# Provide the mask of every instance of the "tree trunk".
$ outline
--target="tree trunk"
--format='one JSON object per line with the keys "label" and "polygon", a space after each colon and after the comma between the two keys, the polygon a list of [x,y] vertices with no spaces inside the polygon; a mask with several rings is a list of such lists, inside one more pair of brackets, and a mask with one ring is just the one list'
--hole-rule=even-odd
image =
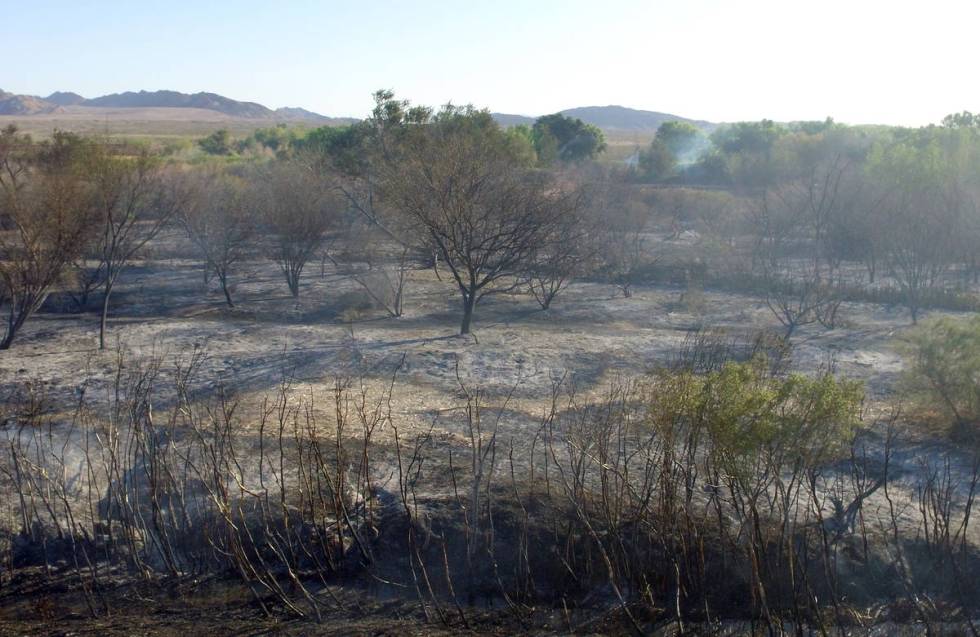
{"label": "tree trunk", "polygon": [[10,303],[10,315],[7,321],[7,332],[0,343],[0,350],[10,349],[14,341],[14,337],[27,320],[27,313],[22,310],[16,312],[17,304],[17,299],[15,295],[13,298],[9,299]]}
{"label": "tree trunk", "polygon": [[2,341],[0,341],[0,350],[5,350],[9,349],[19,328],[20,321],[16,321],[13,315],[13,310],[8,323],[7,331]]}
{"label": "tree trunk", "polygon": [[291,294],[294,298],[298,298],[299,294],[299,281],[301,274],[301,268],[287,266],[284,271],[289,289]]}
{"label": "tree trunk", "polygon": [[908,293],[908,307],[913,325],[917,325],[920,306],[920,302],[918,292],[918,290],[912,291],[911,289]]}
{"label": "tree trunk", "polygon": [[219,280],[228,306],[232,308],[235,306],[230,295],[227,283],[227,275],[225,274],[219,273]]}
{"label": "tree trunk", "polygon": [[466,293],[463,298],[463,316],[460,331],[461,335],[469,334],[471,327],[473,313],[475,305],[475,295],[471,293]]}
{"label": "tree trunk", "polygon": [[105,337],[107,325],[107,320],[111,293],[113,285],[110,281],[107,280],[102,305],[100,321],[99,344],[99,350],[105,350]]}

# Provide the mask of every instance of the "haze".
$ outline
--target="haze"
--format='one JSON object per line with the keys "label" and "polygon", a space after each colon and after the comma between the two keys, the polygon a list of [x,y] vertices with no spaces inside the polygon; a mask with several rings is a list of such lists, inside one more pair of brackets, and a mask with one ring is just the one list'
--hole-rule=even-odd
{"label": "haze", "polygon": [[333,116],[365,116],[373,89],[389,87],[419,103],[468,102],[497,111],[537,115],[575,106],[617,104],[716,121],[821,119],[829,115],[842,122],[917,125],[937,122],[948,112],[979,108],[980,84],[963,79],[974,75],[973,31],[979,9],[967,2],[739,2],[546,1],[530,3],[504,0],[492,3],[398,2],[352,3],[168,2],[166,16],[144,3],[6,2],[0,33],[6,52],[25,56],[31,63],[7,65],[0,86],[15,93],[46,95],[54,91],[74,91],[88,97],[130,90],[210,91],[271,106],[300,106]]}

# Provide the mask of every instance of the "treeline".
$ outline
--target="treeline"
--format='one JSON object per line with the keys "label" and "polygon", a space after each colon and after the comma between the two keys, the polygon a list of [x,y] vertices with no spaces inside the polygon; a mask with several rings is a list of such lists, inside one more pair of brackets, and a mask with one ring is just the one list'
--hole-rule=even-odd
{"label": "treeline", "polygon": [[[121,273],[167,225],[181,226],[203,263],[206,280],[216,276],[228,305],[235,305],[233,282],[238,265],[259,255],[277,262],[290,293],[298,298],[308,263],[343,260],[374,305],[397,317],[402,314],[410,271],[425,268],[447,271],[458,292],[461,308],[460,333],[470,332],[476,305],[491,294],[528,291],[546,310],[573,277],[589,276],[613,284],[628,298],[638,282],[666,281],[688,286],[694,300],[698,286],[713,285],[761,294],[789,336],[806,324],[838,325],[844,299],[905,304],[914,322],[924,307],[976,308],[973,286],[980,276],[980,124],[967,112],[922,129],[874,129],[842,126],[830,121],[782,126],[771,122],[741,123],[717,129],[708,137],[685,123],[665,123],[636,168],[594,161],[606,144],[597,129],[559,114],[540,118],[533,127],[501,128],[486,111],[450,105],[438,110],[412,105],[380,90],[370,118],[348,127],[324,127],[300,134],[287,129],[258,130],[246,144],[261,144],[272,157],[257,154],[234,161],[180,162],[145,148],[63,133],[38,144],[9,127],[0,136],[0,303],[8,317],[0,348],[5,348],[53,290],[65,290],[84,311],[95,293],[100,293],[100,346],[104,348],[111,296]],[[664,248],[687,231],[696,237],[695,246],[679,257]],[[201,143],[222,141],[220,132]],[[654,163],[669,170],[651,173]]]}
{"label": "treeline", "polygon": [[[203,261],[206,279],[217,276],[229,306],[234,305],[230,279],[239,262],[260,254],[278,263],[291,295],[298,298],[304,269],[313,259],[332,260],[343,253],[354,266],[353,277],[391,316],[401,316],[406,272],[417,267],[447,268],[459,292],[462,309],[460,333],[469,332],[475,305],[487,296],[520,288],[531,289],[545,308],[573,275],[591,261],[597,250],[585,212],[603,195],[563,168],[541,169],[537,148],[554,150],[556,157],[584,152],[577,123],[554,120],[552,128],[502,130],[485,111],[448,106],[438,112],[397,100],[388,92],[380,92],[371,118],[353,127],[316,130],[283,146],[274,161],[179,165],[154,156],[149,150],[63,133],[39,144],[9,127],[0,138],[0,217],[4,221],[0,257],[9,319],[2,347],[9,347],[20,328],[54,289],[67,289],[84,310],[92,292],[102,291],[100,345],[103,349],[111,293],[120,273],[167,224],[181,226]],[[328,249],[337,238],[342,245],[333,254]]]}
{"label": "treeline", "polygon": [[84,302],[96,288],[102,292],[99,345],[104,348],[106,325],[112,291],[122,271],[187,201],[179,173],[153,156],[147,149],[88,139],[64,132],[56,133],[51,140],[36,143],[10,126],[0,133],[0,307],[6,307],[7,319],[0,349],[8,349],[20,329],[55,287],[71,287]]}
{"label": "treeline", "polygon": [[[205,154],[216,156],[240,156],[247,157],[269,153],[281,157],[303,150],[329,150],[349,136],[358,134],[371,125],[369,121],[346,126],[326,126],[313,129],[306,129],[280,124],[274,127],[258,129],[244,138],[235,139],[227,129],[220,129],[196,142],[198,146]],[[517,142],[525,146],[523,153],[534,156],[535,164],[544,167],[551,166],[558,162],[572,162],[596,159],[606,148],[605,136],[600,129],[579,119],[556,114],[539,117],[532,126],[522,124],[510,127],[506,130]],[[382,92],[374,96],[385,95],[393,98],[392,92]]]}
{"label": "treeline", "polygon": [[[709,187],[723,190],[740,203],[742,233],[751,239],[752,272],[791,332],[799,317],[810,323],[846,296],[861,297],[856,291],[885,287],[895,291],[891,298],[906,305],[914,322],[923,306],[941,304],[959,291],[969,292],[980,276],[977,261],[980,233],[980,118],[966,112],[944,118],[942,125],[916,129],[843,126],[830,120],[782,125],[769,121],[724,126],[707,135],[685,123],[665,123],[630,175],[633,180],[690,189]],[[853,271],[855,263],[863,267],[863,273]]]}
{"label": "treeline", "polygon": [[[965,111],[945,117],[941,125],[913,128],[838,125],[832,120],[779,124],[766,120],[721,126],[709,134],[686,122],[665,122],[634,165],[581,169],[605,149],[601,131],[557,114],[538,119],[533,128],[515,127],[505,131],[529,165],[551,169],[576,167],[578,178],[594,182],[601,171],[606,191],[619,189],[612,224],[640,229],[604,239],[602,254],[620,253],[619,263],[605,268],[605,274],[624,269],[624,293],[629,294],[630,271],[649,273],[651,244],[644,234],[667,225],[673,235],[690,228],[699,232],[710,255],[699,255],[687,270],[703,268],[705,262],[740,253],[739,282],[769,296],[774,311],[790,332],[823,316],[832,318],[843,298],[905,304],[914,322],[923,307],[937,306],[964,309],[977,307],[970,288],[980,280],[980,116]],[[255,139],[283,156],[311,148],[331,156],[349,152],[365,125],[345,129],[321,128],[301,136],[269,142],[270,130],[256,132]],[[630,268],[629,252],[646,263]],[[560,151],[549,150],[557,138]],[[731,262],[718,269],[732,271]]]}

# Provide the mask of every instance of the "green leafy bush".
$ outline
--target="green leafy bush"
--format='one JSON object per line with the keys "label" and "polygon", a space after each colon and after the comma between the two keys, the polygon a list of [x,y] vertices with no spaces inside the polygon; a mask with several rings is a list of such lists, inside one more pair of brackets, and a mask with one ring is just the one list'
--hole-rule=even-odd
{"label": "green leafy bush", "polygon": [[772,374],[764,355],[742,363],[730,362],[707,374],[687,372],[661,374],[655,381],[649,414],[656,427],[670,429],[675,437],[677,425],[706,434],[713,458],[731,474],[757,475],[758,463],[767,463],[770,468],[778,466],[812,467],[833,459],[850,445],[858,423],[863,387],[859,381],[835,378],[831,373],[813,377],[796,374],[777,376]]}
{"label": "green leafy bush", "polygon": [[973,438],[977,437],[980,421],[980,315],[968,320],[941,318],[925,322],[910,332],[905,339],[902,347],[908,362],[905,378],[905,387],[923,415],[933,415],[953,424],[953,435]]}

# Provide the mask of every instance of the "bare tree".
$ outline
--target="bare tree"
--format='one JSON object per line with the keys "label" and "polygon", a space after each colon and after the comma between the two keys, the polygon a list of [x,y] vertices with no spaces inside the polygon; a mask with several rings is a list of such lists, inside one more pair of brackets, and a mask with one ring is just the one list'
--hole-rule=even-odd
{"label": "bare tree", "polygon": [[884,260],[889,274],[900,288],[913,323],[917,322],[921,308],[929,291],[935,289],[951,266],[956,248],[956,235],[961,226],[962,196],[956,184],[945,174],[903,174],[901,166],[891,177],[896,180],[890,184],[883,203],[887,217],[879,230],[882,237]]}
{"label": "bare tree", "polygon": [[841,185],[848,165],[839,155],[829,161],[806,164],[800,176],[764,190],[758,197],[755,208],[756,236],[752,261],[762,273],[765,289],[765,300],[769,309],[785,329],[785,338],[789,339],[799,327],[816,323],[829,327],[836,325],[842,298],[842,282],[833,280],[836,263],[829,248],[830,229],[845,203]]}
{"label": "bare tree", "polygon": [[229,275],[231,268],[244,257],[251,246],[255,235],[254,217],[248,199],[248,193],[242,180],[228,173],[212,171],[201,176],[195,185],[192,200],[180,212],[179,219],[189,237],[201,253],[206,269],[214,273],[219,281],[228,307],[234,307],[229,287]]}
{"label": "bare tree", "polygon": [[780,269],[767,267],[765,273],[766,295],[766,305],[785,329],[784,337],[790,339],[799,327],[816,323],[828,328],[834,328],[839,320],[839,309],[843,299],[841,282],[833,283],[819,273],[815,266],[804,266],[802,272],[792,272],[787,268]]}
{"label": "bare tree", "polygon": [[68,291],[72,298],[77,311],[85,311],[89,306],[93,294],[104,285],[105,275],[105,263],[102,258],[102,252],[99,237],[96,233],[89,233],[78,254],[73,261],[71,286]]}
{"label": "bare tree", "polygon": [[557,223],[553,233],[535,252],[532,258],[526,275],[528,289],[543,310],[548,310],[556,296],[571,282],[572,278],[587,271],[592,267],[597,251],[596,243],[592,237],[596,236],[595,229],[587,227],[579,213],[578,206],[573,204],[569,210]]}
{"label": "bare tree", "polygon": [[646,239],[647,226],[652,211],[642,202],[629,196],[624,188],[607,184],[597,197],[593,213],[606,224],[603,236],[604,248],[600,256],[605,277],[611,284],[618,288],[626,299],[633,295],[633,288],[644,271],[656,262],[656,258],[650,254]]}
{"label": "bare tree", "polygon": [[908,198],[902,196],[897,205],[892,208],[887,227],[883,229],[886,246],[885,258],[889,273],[900,286],[913,323],[917,323],[926,294],[937,286],[942,276],[950,268],[954,226],[949,221],[946,214],[932,203],[923,202],[918,206]]}
{"label": "bare tree", "polygon": [[[374,94],[375,105],[370,118],[346,129],[322,129],[300,148],[297,155],[305,163],[313,167],[342,193],[352,213],[345,254],[356,258],[357,263],[351,263],[351,276],[375,302],[382,306],[393,317],[401,316],[407,273],[425,261],[438,273],[436,253],[427,244],[427,235],[412,218],[396,207],[384,204],[378,195],[379,185],[385,166],[397,163],[407,148],[403,141],[413,128],[425,124],[431,116],[431,109],[395,99],[393,92],[382,89]],[[322,261],[334,260],[327,252],[322,251]]]}
{"label": "bare tree", "polygon": [[407,151],[400,161],[386,165],[384,192],[391,203],[415,221],[424,232],[427,242],[449,269],[460,293],[463,312],[459,333],[469,334],[475,305],[488,295],[516,288],[537,250],[552,236],[556,225],[569,208],[573,197],[564,192],[546,175],[529,171],[517,161],[511,142],[486,112],[448,106],[428,124],[417,128],[407,141]]}
{"label": "bare tree", "polygon": [[[351,277],[377,305],[383,308],[392,317],[401,317],[404,311],[404,289],[409,272],[417,267],[418,251],[406,243],[390,240],[387,234],[372,223],[354,223],[346,234],[347,248],[342,255],[349,265]],[[336,263],[334,258],[326,256]]]}
{"label": "bare tree", "polygon": [[830,220],[826,238],[826,254],[828,259],[836,263],[851,261],[861,263],[864,267],[868,283],[874,285],[878,277],[884,250],[884,234],[883,229],[887,227],[887,213],[884,204],[887,192],[879,186],[876,180],[865,174],[858,172],[850,175],[847,186],[850,190],[846,205],[840,206]]}
{"label": "bare tree", "polygon": [[296,161],[276,162],[267,168],[259,175],[261,192],[258,197],[262,209],[265,226],[274,236],[272,255],[283,273],[292,296],[298,299],[300,278],[305,267],[321,247],[330,229],[336,225],[339,214],[345,206],[333,185],[326,181],[310,166]]}
{"label": "bare tree", "polygon": [[805,163],[799,176],[769,191],[778,201],[783,210],[783,218],[791,224],[792,230],[809,243],[812,254],[812,271],[818,281],[821,277],[823,262],[827,262],[831,277],[836,263],[829,248],[830,232],[834,222],[848,206],[848,190],[845,186],[849,165],[847,158],[838,153],[829,158]]}
{"label": "bare tree", "polygon": [[88,165],[88,171],[95,188],[96,205],[100,218],[99,245],[104,269],[103,298],[100,319],[99,348],[105,350],[105,338],[111,295],[120,275],[146,244],[154,238],[186,200],[185,185],[176,173],[164,171],[159,163],[143,148],[133,154],[115,152],[105,144],[96,146]]}
{"label": "bare tree", "polygon": [[92,198],[89,186],[78,169],[78,139],[68,134],[56,134],[53,140],[36,149],[28,137],[19,135],[13,126],[0,132],[0,307],[7,305],[7,319],[0,349],[8,349],[22,326],[42,305],[53,287],[59,283],[82,246],[91,227]]}

